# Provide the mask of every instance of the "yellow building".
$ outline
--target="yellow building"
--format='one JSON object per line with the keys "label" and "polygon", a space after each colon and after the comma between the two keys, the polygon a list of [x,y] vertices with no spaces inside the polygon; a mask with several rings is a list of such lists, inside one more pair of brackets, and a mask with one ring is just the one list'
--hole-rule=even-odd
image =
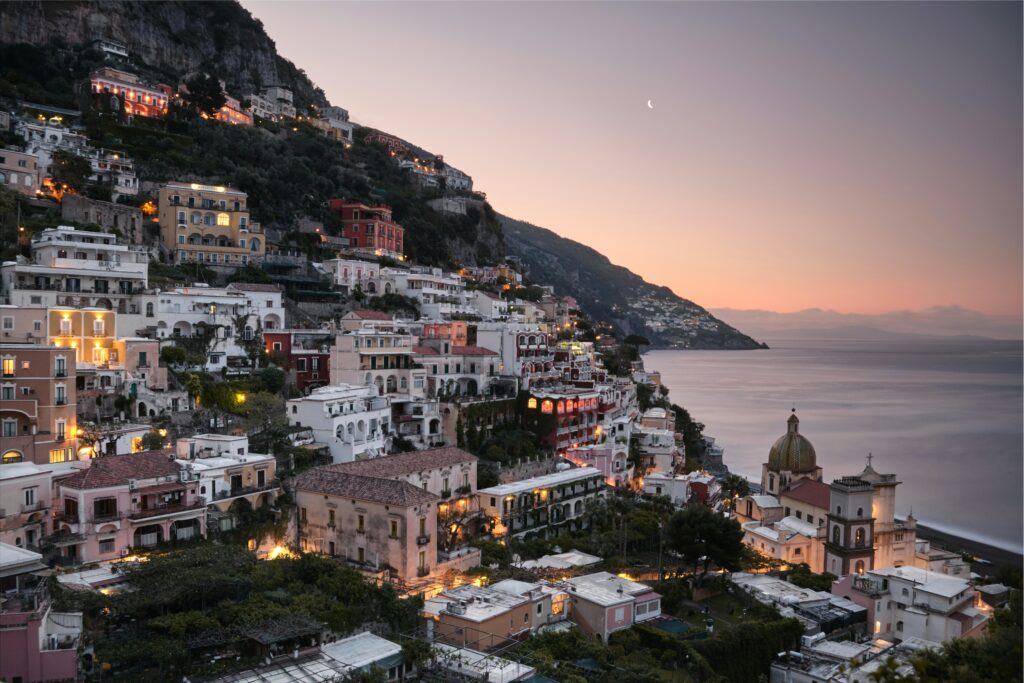
{"label": "yellow building", "polygon": [[[74,349],[76,353],[76,365],[105,365],[111,361],[111,350],[115,347],[116,335],[116,314],[110,311],[94,308],[81,309],[69,308],[56,308],[47,310],[47,339],[53,346]],[[114,351],[114,360],[118,359]]]}
{"label": "yellow building", "polygon": [[265,240],[261,227],[251,221],[245,193],[228,187],[171,182],[160,189],[158,215],[163,243],[176,263],[189,263],[200,262],[212,266],[236,268],[261,260],[265,252]]}

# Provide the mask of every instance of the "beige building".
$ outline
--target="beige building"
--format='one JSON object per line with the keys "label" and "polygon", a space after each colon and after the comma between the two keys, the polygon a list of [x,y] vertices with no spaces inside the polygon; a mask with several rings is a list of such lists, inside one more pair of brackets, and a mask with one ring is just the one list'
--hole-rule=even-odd
{"label": "beige building", "polygon": [[332,465],[309,470],[296,477],[294,485],[298,518],[299,545],[304,551],[321,553],[345,559],[360,569],[377,572],[387,570],[406,581],[428,575],[437,563],[437,496],[406,481],[357,475],[338,471]]}
{"label": "beige building", "polygon": [[0,150],[0,185],[10,190],[34,197],[39,189],[41,180],[36,156],[15,150],[5,148]]}
{"label": "beige building", "polygon": [[47,532],[47,523],[52,502],[52,472],[49,468],[37,466],[26,462],[0,466],[0,542],[30,549],[37,549],[40,540]]}
{"label": "beige building", "polygon": [[0,465],[22,462],[41,464],[66,462],[75,459],[77,454],[76,369],[74,352],[64,348],[28,344],[0,344],[0,438]]}
{"label": "beige building", "polygon": [[162,241],[175,263],[188,263],[201,262],[210,266],[236,268],[261,260],[265,252],[265,240],[261,227],[250,220],[246,193],[228,187],[172,182],[161,188],[159,195],[158,213]]}
{"label": "beige building", "polygon": [[473,585],[466,585],[444,592],[427,602],[424,607],[424,616],[433,621],[432,627],[436,640],[449,645],[485,652],[490,651],[529,636],[534,627],[534,614],[537,605],[530,597]]}

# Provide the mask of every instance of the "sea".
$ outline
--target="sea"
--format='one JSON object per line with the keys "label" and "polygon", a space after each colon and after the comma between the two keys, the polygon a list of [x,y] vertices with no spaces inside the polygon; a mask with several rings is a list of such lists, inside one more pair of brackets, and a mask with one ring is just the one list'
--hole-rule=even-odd
{"label": "sea", "polygon": [[729,469],[758,483],[772,443],[786,431],[786,421],[794,407],[800,420],[800,430],[813,444],[826,481],[862,471],[871,453],[876,471],[898,474],[897,513],[901,517],[911,512],[920,524],[1019,553],[1023,551],[1022,478],[1024,471],[1024,391],[1021,342],[955,338],[921,338],[888,340],[766,339],[770,349],[747,351],[650,351],[643,356],[648,371],[658,370],[673,402],[685,407],[724,450],[724,460]]}

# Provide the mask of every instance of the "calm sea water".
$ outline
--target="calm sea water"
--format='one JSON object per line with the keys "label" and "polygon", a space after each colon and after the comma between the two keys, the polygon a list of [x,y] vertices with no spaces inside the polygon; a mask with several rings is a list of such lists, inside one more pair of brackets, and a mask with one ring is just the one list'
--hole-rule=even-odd
{"label": "calm sea water", "polygon": [[767,339],[772,350],[744,351],[654,351],[645,355],[646,368],[660,371],[673,401],[687,408],[725,450],[725,461],[731,470],[758,482],[772,442],[783,433],[791,407],[796,407],[802,433],[814,444],[826,481],[862,470],[870,451],[876,471],[895,472],[903,483],[897,490],[898,514],[912,512],[921,523],[1020,552],[1022,548],[1022,496],[1024,420],[1021,343],[971,340],[855,341]]}

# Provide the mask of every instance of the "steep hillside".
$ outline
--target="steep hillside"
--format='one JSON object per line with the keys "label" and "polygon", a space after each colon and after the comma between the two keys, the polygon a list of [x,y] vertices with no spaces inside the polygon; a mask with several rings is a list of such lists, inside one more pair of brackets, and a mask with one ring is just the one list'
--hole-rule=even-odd
{"label": "steep hillside", "polygon": [[668,288],[654,285],[625,268],[611,263],[608,258],[591,248],[577,242],[563,238],[549,230],[499,215],[509,253],[519,258],[527,267],[531,281],[554,284],[558,292],[573,295],[585,312],[597,319],[613,322],[625,332],[645,335],[659,346],[700,349],[752,349],[761,347],[755,340],[717,319],[697,304],[677,296]]}
{"label": "steep hillside", "polygon": [[57,1],[0,2],[0,42],[10,44],[25,43],[40,47],[56,45],[78,46],[100,38],[111,39],[125,44],[134,57],[155,70],[179,75],[202,69],[224,80],[230,93],[243,97],[263,86],[282,84],[293,88],[297,107],[326,104],[326,97],[295,65],[277,54],[275,44],[266,34],[261,23],[236,2],[200,1],[120,2],[108,0],[92,1]]}

